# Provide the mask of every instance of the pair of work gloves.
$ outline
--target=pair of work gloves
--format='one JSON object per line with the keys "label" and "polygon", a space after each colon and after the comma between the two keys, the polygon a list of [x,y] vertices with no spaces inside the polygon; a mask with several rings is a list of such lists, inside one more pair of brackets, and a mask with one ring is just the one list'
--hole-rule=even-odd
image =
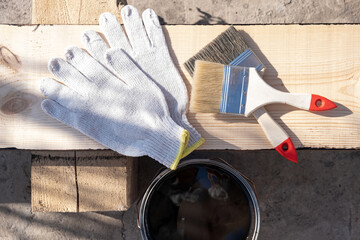
{"label": "pair of work gloves", "polygon": [[144,11],[141,18],[136,8],[128,5],[120,10],[126,34],[115,16],[109,13],[105,13],[100,16],[99,23],[108,43],[95,31],[89,30],[83,34],[83,41],[87,52],[77,47],[69,47],[65,54],[65,59],[55,58],[49,61],[49,70],[58,79],[47,78],[42,80],[40,88],[42,92],[47,98],[41,104],[43,111],[52,117],[76,129],[107,147],[121,154],[129,156],[141,156],[148,155],[167,167],[172,169],[176,168],[180,160],[201,145],[205,141],[188,121],[186,115],[188,100],[187,89],[181,77],[170,56],[158,17],[151,8]]}

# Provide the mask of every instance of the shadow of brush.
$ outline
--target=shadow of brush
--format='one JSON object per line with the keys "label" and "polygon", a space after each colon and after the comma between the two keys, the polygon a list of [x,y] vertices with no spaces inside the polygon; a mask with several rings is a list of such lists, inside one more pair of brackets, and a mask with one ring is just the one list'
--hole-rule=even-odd
{"label": "shadow of brush", "polygon": [[263,78],[265,79],[263,80],[270,79],[271,79],[272,86],[276,85],[276,89],[285,92],[289,92],[287,88],[285,86],[280,78],[278,78],[278,73],[274,66],[271,63],[262,52],[259,47],[253,39],[243,30],[237,30],[240,32],[249,48],[254,51],[256,55],[264,65],[266,68]]}

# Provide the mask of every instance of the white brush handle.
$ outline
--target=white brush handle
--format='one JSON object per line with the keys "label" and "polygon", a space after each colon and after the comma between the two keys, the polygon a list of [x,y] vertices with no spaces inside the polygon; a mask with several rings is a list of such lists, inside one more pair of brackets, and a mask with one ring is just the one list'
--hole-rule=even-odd
{"label": "white brush handle", "polygon": [[297,162],[297,154],[294,146],[291,140],[288,135],[285,131],[268,113],[265,108],[261,107],[252,113],[262,128],[262,129],[269,141],[276,150],[283,156],[290,161]]}
{"label": "white brush handle", "polygon": [[273,88],[266,90],[267,94],[267,99],[266,104],[279,103],[290,105],[300,109],[309,110],[312,96],[312,94],[291,93],[288,93],[277,90]]}
{"label": "white brush handle", "polygon": [[289,93],[283,92],[273,88],[264,81],[258,74],[255,68],[249,68],[249,80],[247,92],[246,106],[244,115],[247,116],[251,113],[258,108],[269,104],[278,103],[287,104],[301,109],[313,111],[322,111],[331,109],[337,106],[334,103],[324,97],[312,94],[293,93]]}
{"label": "white brush handle", "polygon": [[256,110],[252,113],[255,118],[257,119],[269,141],[274,148],[281,144],[284,141],[289,138],[288,134],[285,131],[277,122],[275,122],[266,110],[262,107]]}

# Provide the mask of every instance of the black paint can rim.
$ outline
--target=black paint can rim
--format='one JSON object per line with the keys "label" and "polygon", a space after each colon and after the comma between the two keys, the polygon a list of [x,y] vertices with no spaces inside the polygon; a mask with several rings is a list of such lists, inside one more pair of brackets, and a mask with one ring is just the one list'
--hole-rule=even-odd
{"label": "black paint can rim", "polygon": [[[256,195],[253,184],[244,176],[238,171],[229,164],[224,161],[220,159],[193,159],[189,160],[184,160],[178,165],[177,170],[187,166],[196,165],[205,165],[218,167],[238,180],[242,186],[246,189],[250,202],[251,200],[252,220],[251,226],[247,240],[256,240],[258,237],[260,226],[260,211]],[[138,223],[140,228],[141,236],[143,240],[150,240],[149,235],[150,234],[147,228],[146,223],[147,216],[146,215],[148,204],[150,200],[153,193],[166,177],[174,171],[169,169],[163,169],[155,178],[147,189],[145,193],[140,201],[140,205],[138,209]]]}

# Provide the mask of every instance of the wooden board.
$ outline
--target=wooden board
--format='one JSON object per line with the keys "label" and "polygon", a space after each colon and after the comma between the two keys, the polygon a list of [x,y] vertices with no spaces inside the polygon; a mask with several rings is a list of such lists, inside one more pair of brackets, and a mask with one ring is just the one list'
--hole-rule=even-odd
{"label": "wooden board", "polygon": [[32,211],[37,212],[78,212],[77,197],[77,190],[75,178],[75,158],[74,151],[65,151],[53,152],[41,151],[32,153],[31,178],[31,201]]}
{"label": "wooden board", "polygon": [[[32,23],[35,24],[98,24],[98,18],[101,13],[106,12],[110,12],[120,17],[120,13],[117,2],[121,3],[124,1],[114,0],[103,0],[99,1],[83,0],[34,0],[32,10]],[[119,4],[119,7],[123,6]]]}
{"label": "wooden board", "polygon": [[122,211],[127,210],[136,199],[137,195],[137,158],[126,157],[109,150],[103,151],[32,151],[31,181],[31,204],[33,212],[74,212],[97,211]]}
{"label": "wooden board", "polygon": [[76,151],[77,180],[78,184],[79,202],[79,212],[90,211],[119,211],[123,211],[128,209],[135,200],[137,196],[137,158],[134,158],[122,156],[112,151]]}
{"label": "wooden board", "polygon": [[[268,83],[277,89],[294,92],[310,92],[324,96],[334,101],[340,106],[336,110],[322,113],[312,113],[281,105],[273,105],[266,108],[270,114],[288,132],[296,147],[331,148],[358,148],[360,144],[360,48],[360,25],[271,25],[267,26],[238,26],[243,32],[250,46],[265,64],[267,68],[264,78]],[[39,90],[39,83],[42,77],[50,76],[47,70],[47,61],[54,56],[62,56],[66,47],[70,45],[82,46],[80,35],[83,31],[90,28],[98,30],[97,26],[28,26],[22,27],[0,26],[0,42],[3,59],[0,68],[0,147],[15,147],[25,149],[98,149],[104,147],[78,132],[47,116],[41,111],[40,103],[43,98]],[[200,149],[266,149],[271,147],[255,119],[221,115],[189,113],[189,120],[207,141]],[[172,55],[191,91],[191,79],[181,64],[228,27],[226,26],[167,26],[165,30]]]}

